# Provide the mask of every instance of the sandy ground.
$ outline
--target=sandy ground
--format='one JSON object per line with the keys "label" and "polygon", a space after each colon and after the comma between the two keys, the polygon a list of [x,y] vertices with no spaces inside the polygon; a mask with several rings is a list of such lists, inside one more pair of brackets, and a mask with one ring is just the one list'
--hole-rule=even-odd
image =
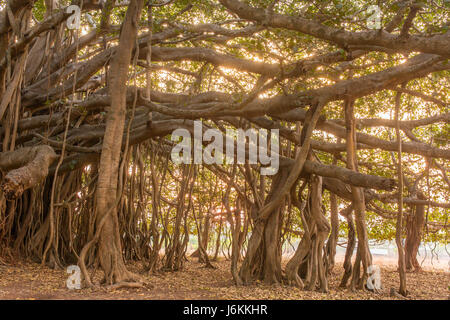
{"label": "sandy ground", "polygon": [[[326,294],[313,291],[304,291],[297,288],[283,285],[271,286],[259,283],[243,287],[234,286],[229,269],[229,261],[214,262],[216,269],[207,269],[195,261],[188,261],[184,270],[179,272],[168,272],[149,275],[141,273],[142,268],[139,264],[128,265],[131,270],[141,275],[150,285],[142,288],[131,288],[114,290],[102,288],[74,290],[70,290],[65,286],[68,275],[65,270],[53,270],[35,263],[18,263],[14,265],[0,266],[0,299],[30,299],[34,300],[45,299],[297,299],[310,299],[314,300],[331,299],[398,299],[389,295],[391,288],[398,288],[398,275],[395,264],[385,263],[375,256],[374,263],[381,266],[381,279],[383,288],[379,294],[366,291],[351,292],[347,289],[338,288],[343,271],[341,263],[337,265],[329,280],[330,291]],[[450,272],[440,269],[426,267],[423,272],[413,274],[409,273],[407,279],[409,294],[408,299],[434,299],[445,300],[450,299]],[[98,278],[101,272],[96,272]]]}

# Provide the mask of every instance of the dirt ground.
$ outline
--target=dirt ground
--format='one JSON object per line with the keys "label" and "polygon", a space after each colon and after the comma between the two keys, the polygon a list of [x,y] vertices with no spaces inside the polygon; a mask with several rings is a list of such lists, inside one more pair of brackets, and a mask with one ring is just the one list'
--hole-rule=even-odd
{"label": "dirt ground", "polygon": [[[381,265],[381,274],[383,289],[379,294],[366,291],[351,292],[347,289],[338,288],[339,282],[343,272],[342,265],[338,264],[330,278],[330,293],[322,293],[311,291],[303,291],[296,288],[282,285],[276,286],[268,286],[262,283],[241,287],[237,287],[233,285],[228,261],[215,262],[216,269],[207,269],[195,261],[188,261],[184,270],[179,272],[168,272],[149,275],[141,274],[150,285],[143,288],[124,288],[115,290],[102,288],[74,290],[67,289],[66,282],[68,275],[65,270],[53,270],[34,263],[18,263],[14,265],[0,265],[0,299],[29,299],[33,300],[64,299],[207,299],[294,299],[299,300],[306,299],[311,300],[334,299],[367,299],[371,300],[386,299],[398,299],[389,295],[390,289],[398,287],[398,273],[393,265]],[[427,268],[424,272],[407,275],[409,295],[408,299],[434,299],[445,300],[450,299],[450,275],[447,271]],[[141,266],[135,264],[128,267],[139,274],[142,270]],[[97,272],[98,278],[101,272]]]}

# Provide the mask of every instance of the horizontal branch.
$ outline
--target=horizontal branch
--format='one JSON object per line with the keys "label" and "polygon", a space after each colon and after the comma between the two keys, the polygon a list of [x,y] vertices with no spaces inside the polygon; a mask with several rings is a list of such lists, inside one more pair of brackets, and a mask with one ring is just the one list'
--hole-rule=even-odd
{"label": "horizontal branch", "polygon": [[219,0],[224,6],[236,14],[241,18],[256,21],[266,26],[277,28],[284,28],[301,32],[323,40],[329,41],[345,48],[351,45],[360,46],[377,46],[390,49],[399,52],[419,52],[435,54],[445,57],[450,57],[450,33],[439,34],[427,36],[415,35],[409,35],[405,37],[401,35],[395,35],[383,30],[375,30],[356,32],[348,31],[325,25],[317,21],[307,19],[297,16],[290,16],[269,12],[265,9],[252,7],[241,1],[235,0]]}
{"label": "horizontal branch", "polygon": [[24,148],[13,151],[0,153],[0,169],[5,170],[11,170],[5,176],[0,184],[0,188],[8,200],[12,200],[17,198],[26,190],[35,186],[46,178],[48,173],[48,167],[57,157],[52,148],[46,145],[36,146],[38,147]]}

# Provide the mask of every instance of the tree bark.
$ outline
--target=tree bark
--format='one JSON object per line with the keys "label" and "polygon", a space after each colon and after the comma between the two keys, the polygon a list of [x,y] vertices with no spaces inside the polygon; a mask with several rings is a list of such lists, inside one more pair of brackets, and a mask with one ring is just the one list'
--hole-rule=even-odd
{"label": "tree bark", "polygon": [[[245,285],[255,279],[260,279],[272,284],[281,282],[281,258],[280,235],[280,228],[279,223],[280,211],[284,204],[280,204],[277,208],[270,212],[268,219],[262,220],[260,215],[256,217],[246,254],[239,273],[239,277]],[[273,179],[271,189],[266,199],[266,204],[271,202],[274,198],[279,196],[277,192],[286,182],[288,175],[288,171],[285,167],[280,169]]]}
{"label": "tree bark", "polygon": [[[411,214],[407,218],[407,232],[406,239],[405,248],[406,270],[410,272],[418,272],[422,270],[420,265],[417,259],[418,250],[421,242],[425,220],[425,205],[421,204],[419,205],[411,206]],[[418,194],[418,198],[422,200],[426,199],[425,195],[419,191]]]}
{"label": "tree bark", "polygon": [[137,278],[127,270],[123,260],[117,213],[116,209],[118,193],[118,183],[119,165],[126,112],[126,86],[128,78],[128,71],[133,49],[135,45],[139,18],[143,4],[143,0],[131,0],[122,27],[118,48],[111,64],[109,84],[109,91],[111,98],[111,107],[107,115],[106,127],[99,167],[98,187],[96,195],[97,217],[97,227],[105,216],[107,216],[100,234],[98,254],[101,266],[105,274],[105,280],[108,285],[128,280],[133,280]]}
{"label": "tree bark", "polygon": [[352,273],[352,263],[351,261],[353,254],[355,246],[355,227],[353,218],[352,214],[353,210],[353,206],[351,205],[346,208],[339,213],[346,219],[348,228],[347,244],[343,266],[344,268],[344,274],[341,281],[340,285],[341,289],[347,287],[347,283]]}
{"label": "tree bark", "polygon": [[4,194],[6,199],[11,200],[17,199],[25,190],[35,186],[46,178],[48,174],[48,167],[56,160],[57,156],[54,151],[50,146],[44,145],[43,146],[22,148],[14,151],[0,153],[0,169],[5,170],[11,170],[6,174],[1,183],[0,187]]}
{"label": "tree bark", "polygon": [[313,175],[311,178],[311,194],[310,198],[311,216],[314,223],[316,236],[313,240],[311,263],[312,270],[311,271],[311,277],[306,289],[313,290],[318,282],[320,292],[328,292],[328,285],[327,274],[325,268],[325,257],[326,259],[324,248],[325,241],[330,231],[330,226],[322,211],[322,177]]}
{"label": "tree bark", "polygon": [[[372,259],[369,248],[367,230],[365,218],[365,205],[364,192],[362,188],[351,186],[352,196],[353,200],[352,202],[355,214],[356,229],[358,240],[357,258],[354,265],[351,283],[351,289],[354,290],[357,288],[362,289],[367,279],[367,272],[368,268],[371,264]],[[347,134],[346,142],[347,146],[347,168],[356,172],[357,172],[356,139],[356,133],[354,113],[354,100],[346,100],[344,109]],[[360,278],[360,261],[363,269],[362,275]]]}

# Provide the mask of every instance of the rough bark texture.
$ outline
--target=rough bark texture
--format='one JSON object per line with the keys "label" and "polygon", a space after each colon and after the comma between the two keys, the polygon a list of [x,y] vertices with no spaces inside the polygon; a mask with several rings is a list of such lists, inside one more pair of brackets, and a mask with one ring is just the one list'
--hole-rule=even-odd
{"label": "rough bark texture", "polygon": [[347,242],[346,250],[345,255],[343,267],[344,267],[344,274],[340,283],[340,287],[344,288],[347,287],[348,281],[352,274],[352,261],[351,261],[356,243],[355,227],[352,213],[353,211],[353,206],[351,205],[346,208],[339,213],[346,219],[348,231]]}
{"label": "rough bark texture", "polygon": [[[421,267],[417,259],[418,250],[421,242],[425,220],[425,205],[416,205],[411,207],[411,213],[407,216],[406,229],[407,230],[405,248],[406,270],[410,272],[414,271],[417,272],[421,271]],[[427,198],[425,196],[422,192],[418,192],[418,198],[423,200]]]}
{"label": "rough bark texture", "polygon": [[330,226],[322,211],[322,178],[314,175],[310,177],[309,192],[306,205],[305,207],[301,206],[297,197],[293,194],[291,196],[295,205],[298,207],[301,212],[302,221],[305,232],[299,245],[295,253],[286,266],[285,272],[288,283],[302,288],[304,287],[308,290],[315,290],[317,285],[320,292],[328,292],[327,261],[327,254],[325,250],[325,241],[330,231]]}
{"label": "rough bark texture", "polygon": [[107,217],[100,235],[98,252],[100,263],[105,274],[105,280],[107,284],[111,284],[134,279],[125,266],[122,255],[122,247],[120,238],[116,205],[118,194],[122,190],[117,190],[119,165],[122,143],[122,133],[124,129],[126,110],[126,85],[128,78],[128,69],[136,39],[138,23],[144,0],[132,0],[128,8],[120,36],[119,46],[111,64],[109,84],[111,99],[111,108],[107,115],[106,127],[99,167],[99,173],[96,199],[97,213],[97,225],[106,215]]}
{"label": "rough bark texture", "polygon": [[[279,222],[281,209],[285,204],[281,204],[271,212],[268,219],[264,220],[257,216],[254,223],[246,254],[239,273],[240,278],[245,285],[257,279],[263,280],[267,283],[281,283],[281,248],[279,239],[280,233],[280,227]],[[266,204],[273,200],[273,198],[278,196],[277,191],[286,183],[288,172],[286,169],[281,169],[275,176],[272,181],[271,190],[266,200]]]}
{"label": "rough bark texture", "polygon": [[[372,259],[369,249],[367,231],[365,217],[365,202],[363,189],[351,186],[353,200],[352,202],[355,213],[356,232],[358,239],[357,256],[354,264],[351,285],[351,290],[362,289],[367,278],[367,271]],[[351,170],[357,171],[356,142],[356,133],[354,113],[354,101],[350,100],[346,100],[344,109],[347,133],[347,167]],[[362,275],[360,278],[360,262],[363,269]]]}
{"label": "rough bark texture", "polygon": [[44,145],[36,147],[24,148],[14,151],[0,153],[0,170],[10,170],[4,177],[0,187],[7,199],[12,200],[16,199],[26,190],[35,186],[41,182],[44,181],[48,174],[48,169],[49,167],[57,157],[53,149],[49,146]]}
{"label": "rough bark texture", "polygon": [[312,224],[311,227],[315,228],[315,237],[312,239],[311,262],[310,266],[311,272],[307,274],[310,275],[307,285],[307,289],[311,290],[315,289],[317,283],[320,292],[328,292],[328,283],[326,269],[326,256],[324,248],[325,241],[330,231],[330,226],[322,211],[322,178],[318,176],[312,176],[311,181],[311,193],[310,200]]}

